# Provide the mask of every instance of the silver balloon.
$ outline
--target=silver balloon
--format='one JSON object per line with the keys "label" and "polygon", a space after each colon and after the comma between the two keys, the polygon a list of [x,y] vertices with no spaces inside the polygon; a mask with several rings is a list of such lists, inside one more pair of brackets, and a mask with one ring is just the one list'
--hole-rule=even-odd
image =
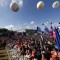
{"label": "silver balloon", "polygon": [[19,5],[16,3],[11,3],[10,5],[10,9],[15,12],[18,12],[19,10]]}
{"label": "silver balloon", "polygon": [[58,8],[60,4],[59,1],[55,1],[52,5],[53,8]]}

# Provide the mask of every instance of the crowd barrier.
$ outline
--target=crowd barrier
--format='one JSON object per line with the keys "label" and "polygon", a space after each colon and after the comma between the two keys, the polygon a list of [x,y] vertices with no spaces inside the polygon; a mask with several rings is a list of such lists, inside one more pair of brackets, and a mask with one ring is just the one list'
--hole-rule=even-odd
{"label": "crowd barrier", "polygon": [[22,52],[15,50],[17,49],[8,49],[8,47],[6,47],[9,58],[9,60],[30,60],[26,57],[28,56],[23,55],[25,56],[19,54]]}

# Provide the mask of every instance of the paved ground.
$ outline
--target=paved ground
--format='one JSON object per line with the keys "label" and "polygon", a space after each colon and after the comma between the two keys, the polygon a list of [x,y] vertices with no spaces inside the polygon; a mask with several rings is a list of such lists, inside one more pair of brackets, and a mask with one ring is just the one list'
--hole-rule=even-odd
{"label": "paved ground", "polygon": [[0,46],[0,60],[9,60],[7,52],[5,48],[1,48]]}

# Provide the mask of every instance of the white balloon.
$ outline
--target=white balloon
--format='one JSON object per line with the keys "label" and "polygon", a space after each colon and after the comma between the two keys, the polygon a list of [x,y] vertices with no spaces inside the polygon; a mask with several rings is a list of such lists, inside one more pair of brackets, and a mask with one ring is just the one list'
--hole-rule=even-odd
{"label": "white balloon", "polygon": [[23,0],[19,0],[18,3],[18,4],[21,8],[23,5]]}
{"label": "white balloon", "polygon": [[37,4],[37,9],[39,9],[39,10],[43,8],[44,8],[44,2],[43,1],[39,1]]}
{"label": "white balloon", "polygon": [[60,4],[59,1],[55,1],[52,5],[53,8],[58,8]]}
{"label": "white balloon", "polygon": [[10,5],[10,9],[15,12],[17,12],[19,9],[19,5],[16,3],[11,3]]}
{"label": "white balloon", "polygon": [[48,22],[47,21],[47,23],[48,23]]}

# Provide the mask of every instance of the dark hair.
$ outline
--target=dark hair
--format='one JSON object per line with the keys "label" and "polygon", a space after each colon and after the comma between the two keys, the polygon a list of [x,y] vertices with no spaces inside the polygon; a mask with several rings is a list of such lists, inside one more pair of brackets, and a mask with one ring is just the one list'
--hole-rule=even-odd
{"label": "dark hair", "polygon": [[44,56],[46,59],[46,54],[44,53],[42,53]]}

